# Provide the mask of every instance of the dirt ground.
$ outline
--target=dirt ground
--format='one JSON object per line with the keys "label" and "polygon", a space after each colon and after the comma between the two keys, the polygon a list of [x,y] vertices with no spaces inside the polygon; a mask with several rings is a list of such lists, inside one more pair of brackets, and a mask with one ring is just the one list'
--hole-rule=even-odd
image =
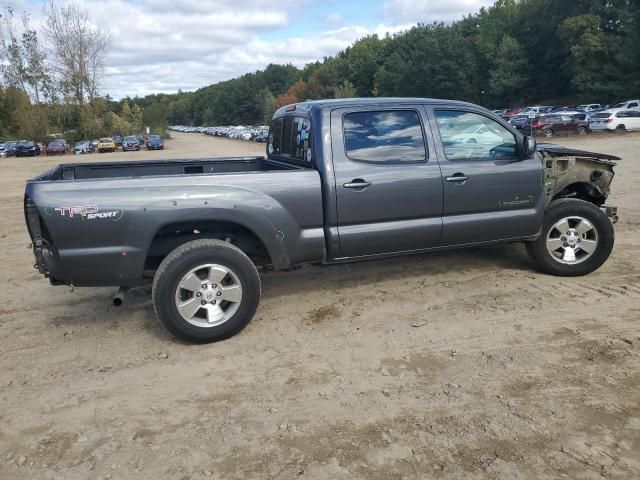
{"label": "dirt ground", "polygon": [[[0,159],[0,283],[7,288],[0,293],[0,479],[324,479],[527,478],[640,479],[640,136],[595,135],[556,142],[621,156],[609,203],[620,207],[613,255],[600,270],[584,278],[562,279],[536,273],[522,246],[516,245],[328,267],[311,267],[289,273],[263,273],[264,297],[254,320],[241,334],[225,342],[202,346],[183,344],[170,337],[155,320],[148,287],[132,290],[125,307],[110,306],[115,289],[75,289],[50,286],[34,269],[23,217],[24,180],[61,161],[74,162],[76,158]],[[102,160],[262,154],[264,146],[191,134],[175,134],[164,152],[135,152],[86,156],[81,160]]]}

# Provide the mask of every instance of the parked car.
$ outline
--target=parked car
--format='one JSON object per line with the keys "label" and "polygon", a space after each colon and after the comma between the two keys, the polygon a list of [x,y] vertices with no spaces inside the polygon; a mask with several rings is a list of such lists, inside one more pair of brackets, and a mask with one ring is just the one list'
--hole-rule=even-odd
{"label": "parked car", "polygon": [[[487,110],[464,102],[422,99],[362,98],[305,102],[280,108],[273,117],[266,157],[257,157],[100,163],[66,164],[52,169],[27,182],[24,209],[37,269],[57,285],[122,287],[116,299],[121,304],[126,288],[144,284],[146,275],[153,275],[152,298],[159,321],[177,337],[199,343],[226,339],[241,330],[255,314],[260,298],[260,279],[256,266],[284,270],[300,265],[319,263],[331,264],[410,253],[522,241],[542,272],[562,276],[586,275],[600,267],[610,255],[614,242],[615,207],[605,205],[618,157],[541,144],[539,155],[534,139],[515,130]],[[485,127],[495,138],[485,143],[468,142],[474,132]]]}
{"label": "parked car", "polygon": [[113,135],[113,140],[115,143],[117,147],[121,147],[123,142],[123,136],[119,135],[115,135],[114,137]]}
{"label": "parked car", "polygon": [[554,108],[553,106],[529,106],[522,109],[519,113],[519,115],[528,115],[533,114],[538,115],[547,113],[551,112]]}
{"label": "parked car", "polygon": [[146,145],[147,150],[162,150],[164,149],[164,145],[162,140],[160,136],[158,135],[150,135]]}
{"label": "parked car", "polygon": [[511,108],[513,109],[508,109],[504,111],[504,115],[511,116],[518,115],[521,111],[523,109],[519,108]]}
{"label": "parked car", "polygon": [[575,106],[558,106],[554,108],[548,113],[562,113],[572,111],[577,111]]}
{"label": "parked car", "polygon": [[122,150],[125,151],[139,151],[140,149],[140,144],[137,136],[128,136],[126,137],[125,137],[122,143]]}
{"label": "parked car", "polygon": [[93,143],[91,141],[85,140],[83,141],[77,142],[74,147],[74,152],[76,155],[81,154],[87,154],[92,153],[95,151],[95,147]]}
{"label": "parked car", "polygon": [[144,146],[146,143],[145,137],[142,135],[137,135],[136,137],[138,140],[140,146]]}
{"label": "parked car", "polygon": [[17,157],[36,156],[40,154],[40,149],[35,141],[22,141],[17,144],[15,148],[15,156]]}
{"label": "parked car", "polygon": [[616,104],[608,110],[621,109],[631,109],[640,110],[640,100],[635,99],[637,100],[629,100],[621,102]]}
{"label": "parked car", "polygon": [[531,118],[527,115],[515,115],[510,118],[508,122],[511,125],[515,128],[519,130],[525,130],[525,133],[530,133],[532,121],[538,117]]}
{"label": "parked car", "polygon": [[96,147],[99,153],[108,152],[112,152],[116,151],[117,145],[113,138],[105,137],[98,140]]}
{"label": "parked car", "polygon": [[590,129],[593,131],[614,131],[618,133],[629,131],[640,130],[640,111],[633,109],[612,109],[594,114],[591,118]]}
{"label": "parked car", "polygon": [[534,135],[542,135],[549,138],[559,134],[568,134],[573,133],[583,135],[589,133],[589,123],[586,118],[578,119],[578,115],[554,114],[550,114],[539,117],[532,122],[533,131]]}
{"label": "parked car", "polygon": [[61,139],[51,141],[47,146],[46,153],[48,155],[64,155],[67,151],[67,145],[66,141]]}
{"label": "parked car", "polygon": [[26,140],[13,140],[5,142],[5,147],[7,154],[7,156],[15,156],[15,151],[18,144],[19,143]]}
{"label": "parked car", "polygon": [[15,155],[15,149],[19,141],[5,141],[4,143],[0,144],[0,156],[3,157],[7,157]]}
{"label": "parked car", "polygon": [[583,105],[578,105],[576,108],[577,111],[584,112],[593,112],[598,111],[603,109],[602,105],[600,104],[581,104]]}

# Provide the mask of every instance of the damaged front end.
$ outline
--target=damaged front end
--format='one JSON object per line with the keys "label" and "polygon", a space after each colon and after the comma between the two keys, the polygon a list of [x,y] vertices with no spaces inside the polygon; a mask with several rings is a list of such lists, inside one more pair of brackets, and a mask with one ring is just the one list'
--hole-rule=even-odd
{"label": "damaged front end", "polygon": [[614,224],[618,220],[617,207],[605,204],[610,192],[610,186],[615,174],[613,168],[620,158],[615,156],[571,149],[557,145],[549,144],[539,144],[538,151],[542,156],[544,176],[544,187],[547,203],[558,198],[576,198],[588,201],[601,208]]}

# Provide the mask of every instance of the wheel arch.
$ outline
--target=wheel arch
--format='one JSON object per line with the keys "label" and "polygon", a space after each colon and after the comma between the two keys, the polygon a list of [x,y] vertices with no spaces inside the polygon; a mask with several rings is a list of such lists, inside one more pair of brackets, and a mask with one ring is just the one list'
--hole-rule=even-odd
{"label": "wheel arch", "polygon": [[180,220],[175,219],[158,227],[151,238],[146,252],[145,265],[145,270],[154,270],[168,254],[180,246],[191,241],[199,239],[214,239],[225,240],[239,248],[258,266],[275,265],[282,262],[282,252],[274,246],[274,242],[267,240],[264,233],[260,234],[255,228],[251,228],[241,221],[224,219],[197,218]]}
{"label": "wheel arch", "polygon": [[600,207],[605,203],[606,197],[599,187],[586,182],[575,182],[565,186],[553,196],[552,201],[564,198],[574,198],[586,201]]}

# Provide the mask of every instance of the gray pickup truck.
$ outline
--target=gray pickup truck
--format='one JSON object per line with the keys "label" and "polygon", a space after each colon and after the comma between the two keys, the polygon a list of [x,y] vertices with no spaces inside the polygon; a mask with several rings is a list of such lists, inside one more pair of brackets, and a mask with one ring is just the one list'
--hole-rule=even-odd
{"label": "gray pickup truck", "polygon": [[153,302],[158,319],[174,336],[191,341],[206,342],[227,338],[241,330],[251,320],[259,304],[261,283],[257,268],[287,269],[306,264],[330,264],[412,253],[523,241],[541,271],[554,275],[573,276],[588,274],[604,264],[614,245],[615,207],[605,206],[618,157],[537,144],[482,107],[458,101],[398,98],[311,101],[284,107],[277,111],[271,123],[266,157],[222,158],[132,162],[62,164],[27,182],[25,198],[25,215],[38,270],[55,285],[132,287],[153,280]]}

